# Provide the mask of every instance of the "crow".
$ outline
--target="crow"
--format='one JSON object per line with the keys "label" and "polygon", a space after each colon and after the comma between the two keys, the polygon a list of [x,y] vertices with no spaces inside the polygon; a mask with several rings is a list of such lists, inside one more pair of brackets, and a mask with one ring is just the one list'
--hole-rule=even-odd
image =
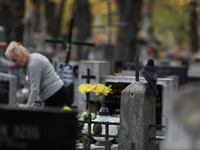
{"label": "crow", "polygon": [[146,94],[150,96],[152,96],[157,97],[159,94],[157,87],[157,72],[154,66],[154,60],[152,59],[148,59],[148,61],[146,65],[142,68],[142,74],[146,80],[147,82]]}

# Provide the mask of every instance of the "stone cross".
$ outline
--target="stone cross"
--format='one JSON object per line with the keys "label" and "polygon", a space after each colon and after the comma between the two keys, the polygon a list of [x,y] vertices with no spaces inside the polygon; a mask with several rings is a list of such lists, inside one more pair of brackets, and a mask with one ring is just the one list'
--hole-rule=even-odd
{"label": "stone cross", "polygon": [[[91,76],[90,73],[90,69],[88,67],[87,71],[87,75],[82,75],[82,78],[86,78],[87,80],[88,85],[90,83],[90,79],[95,79],[95,76]],[[86,96],[86,100],[89,101],[89,93],[87,91]]]}
{"label": "stone cross", "polygon": [[62,40],[54,39],[46,39],[45,42],[61,43],[66,45],[66,53],[67,51],[66,60],[66,64],[67,66],[69,61],[71,50],[71,46],[72,44],[83,45],[91,46],[95,46],[95,44],[86,42],[74,41],[71,40],[72,36],[72,31],[73,27],[74,17],[72,16],[70,24],[69,36],[68,40],[66,39]]}

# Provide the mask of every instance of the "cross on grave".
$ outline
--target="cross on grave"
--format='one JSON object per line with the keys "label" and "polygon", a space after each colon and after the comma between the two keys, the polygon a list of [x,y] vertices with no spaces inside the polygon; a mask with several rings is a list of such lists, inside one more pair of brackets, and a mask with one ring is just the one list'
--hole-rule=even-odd
{"label": "cross on grave", "polygon": [[67,66],[69,61],[71,49],[71,44],[84,45],[91,46],[95,46],[95,44],[86,42],[74,41],[71,40],[72,36],[72,32],[74,20],[74,17],[72,16],[70,24],[69,36],[68,40],[66,39],[62,40],[54,39],[46,39],[45,42],[59,43],[67,45],[66,46],[66,53],[67,51],[66,60],[66,64]]}
{"label": "cross on grave", "polygon": [[90,76],[90,69],[88,67],[87,71],[87,75],[82,75],[82,78],[86,78],[87,79],[87,83],[90,83],[90,79],[95,79],[95,76]]}
{"label": "cross on grave", "polygon": [[[87,80],[88,85],[90,83],[90,79],[95,79],[95,76],[91,76],[90,73],[90,69],[88,67],[87,71],[87,75],[82,75],[82,78],[86,78]],[[86,96],[86,100],[89,101],[89,93],[87,91]]]}
{"label": "cross on grave", "polygon": [[[66,50],[67,54],[66,57],[65,64],[63,64],[61,63],[59,67],[60,68],[60,72],[59,75],[62,80],[63,80],[64,84],[67,89],[68,93],[67,91],[68,94],[73,93],[73,74],[74,68],[73,66],[68,64],[69,62],[70,55],[71,49],[71,45],[74,44],[80,45],[95,46],[95,44],[91,43],[77,41],[73,41],[71,40],[72,38],[72,32],[74,20],[74,18],[72,15],[70,25],[68,41],[67,39],[62,40],[54,39],[46,39],[45,42],[60,43],[65,45],[66,46]],[[72,96],[68,96],[68,100],[70,99],[69,97],[73,97],[73,94],[72,95]],[[73,100],[71,100],[72,103]],[[74,98],[70,98],[72,99]]]}

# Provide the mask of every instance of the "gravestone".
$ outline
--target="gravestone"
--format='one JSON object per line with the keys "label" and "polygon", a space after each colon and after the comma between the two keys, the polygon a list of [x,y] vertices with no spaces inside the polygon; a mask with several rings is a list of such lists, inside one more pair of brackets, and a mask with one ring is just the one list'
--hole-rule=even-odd
{"label": "gravestone", "polygon": [[67,95],[67,102],[68,106],[72,106],[71,105],[74,101],[74,100],[76,97],[76,95],[74,91],[76,91],[75,86],[77,83],[77,72],[78,66],[76,62],[72,63],[74,62],[69,62],[68,65],[66,65],[62,62],[60,62],[59,61],[58,66],[57,72],[60,77],[64,83],[65,89],[66,87]]}
{"label": "gravestone", "polygon": [[52,65],[53,65],[55,70],[60,77],[64,83],[67,93],[67,99],[70,104],[72,104],[77,98],[76,91],[77,93],[77,87],[78,69],[78,62],[74,61],[70,61],[66,66],[65,63],[60,61],[59,58],[55,57],[53,57],[52,61]]}
{"label": "gravestone", "polygon": [[121,94],[121,93],[130,83],[123,82],[117,83],[111,82],[113,81],[109,82],[109,81],[104,84],[107,86],[112,85],[112,88],[111,86],[113,93],[114,94],[108,94],[105,98],[105,103],[106,105],[109,109],[111,115],[115,112],[113,111],[120,108]]}
{"label": "gravestone", "polygon": [[76,129],[77,121],[76,117],[77,113],[76,111],[66,111],[55,108],[37,109],[22,109],[16,108],[0,107],[0,149],[5,150],[9,150],[13,149],[18,150],[34,150],[38,149],[45,150],[64,150],[68,149],[71,150],[75,150]]}
{"label": "gravestone", "polygon": [[7,105],[11,106],[11,107],[16,105],[17,101],[15,100],[17,100],[16,96],[17,88],[17,79],[14,75],[2,73],[0,71],[0,105]]}
{"label": "gravestone", "polygon": [[163,144],[161,150],[171,149],[176,150],[181,150],[185,149],[190,150],[196,150],[200,149],[200,133],[199,135],[200,128],[199,123],[200,125],[200,103],[199,99],[200,95],[200,82],[195,82],[197,83],[190,83],[183,86],[175,93],[169,99],[170,104],[168,109],[169,115],[169,122],[167,128],[166,142],[164,143]]}
{"label": "gravestone", "polygon": [[[157,70],[158,78],[166,78],[168,76],[175,75],[179,76],[179,85],[183,85],[183,84],[187,83],[188,79],[188,67],[184,65],[176,66],[157,65],[155,65],[155,69]],[[121,72],[125,70],[135,70],[135,62],[127,61],[118,61],[118,63],[117,61],[115,65],[116,67],[116,72]],[[144,65],[140,63],[139,67],[140,69],[138,70],[141,70]]]}
{"label": "gravestone", "polygon": [[[178,76],[170,76],[166,78],[158,78],[157,86],[159,93],[159,98],[156,102],[157,108],[156,118],[157,124],[166,125],[167,113],[168,102],[168,98],[178,87]],[[135,77],[133,76],[119,76],[107,75],[103,75],[102,78],[102,83],[107,85],[108,84],[114,85],[112,88],[114,92],[114,94],[110,95],[105,97],[105,103],[108,107],[110,112],[113,112],[115,108],[120,108],[121,98],[121,94],[119,98],[119,93],[121,93],[126,85],[130,85],[131,83],[135,82]],[[146,81],[143,77],[139,77],[139,81],[146,83]],[[115,96],[115,91],[116,93],[117,96]]]}
{"label": "gravestone", "polygon": [[121,98],[120,118],[119,139],[119,146],[118,146],[120,150],[129,150],[130,148],[131,143],[134,143],[135,147],[136,150],[153,150],[154,148],[154,143],[151,141],[149,141],[149,137],[155,137],[155,129],[149,129],[149,125],[151,124],[155,124],[155,97],[147,96],[145,92],[146,92],[146,84],[138,81],[136,81],[132,83],[122,91]]}
{"label": "gravestone", "polygon": [[154,68],[156,68],[158,75],[159,78],[164,78],[171,75],[175,75],[179,76],[179,85],[183,85],[183,84],[187,83],[188,79],[188,78],[187,74],[188,70],[187,66],[157,66]]}
{"label": "gravestone", "polygon": [[[80,61],[79,66],[78,82],[78,86],[82,85],[80,84],[85,84],[89,82],[89,83],[94,84],[102,83],[102,75],[109,74],[110,74],[110,63],[106,61]],[[81,100],[86,100],[86,94],[81,94],[79,91],[78,93],[78,99],[77,97],[78,105],[78,112],[83,113],[81,112],[86,110],[86,103]],[[95,97],[90,97],[90,100],[92,100],[96,97],[94,96]],[[88,73],[89,70],[89,75]]]}
{"label": "gravestone", "polygon": [[200,81],[200,67],[199,69],[200,63],[200,59],[196,59],[195,61],[190,63],[189,65],[188,72],[188,82],[196,82]]}

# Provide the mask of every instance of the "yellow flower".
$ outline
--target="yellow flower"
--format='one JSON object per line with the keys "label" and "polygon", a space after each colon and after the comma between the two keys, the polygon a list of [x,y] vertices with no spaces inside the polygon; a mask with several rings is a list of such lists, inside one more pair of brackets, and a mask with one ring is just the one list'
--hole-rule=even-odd
{"label": "yellow flower", "polygon": [[103,88],[101,84],[97,84],[94,91],[96,96],[97,95],[98,95],[102,92]]}
{"label": "yellow flower", "polygon": [[83,84],[79,86],[79,90],[77,91],[79,91],[83,94],[87,93],[88,92],[94,92],[96,96],[97,95],[98,95],[102,93],[103,94],[106,96],[109,94],[107,93],[111,93],[112,95],[112,91],[111,86],[108,87],[102,84],[98,84],[100,83],[94,85],[90,84]]}
{"label": "yellow flower", "polygon": [[72,109],[70,107],[66,106],[65,107],[64,105],[63,110],[67,110],[70,111]]}
{"label": "yellow flower", "polygon": [[87,92],[92,92],[94,90],[94,86],[93,88],[92,84],[83,84],[79,86],[79,90],[77,91],[79,91],[83,94],[85,94]]}

